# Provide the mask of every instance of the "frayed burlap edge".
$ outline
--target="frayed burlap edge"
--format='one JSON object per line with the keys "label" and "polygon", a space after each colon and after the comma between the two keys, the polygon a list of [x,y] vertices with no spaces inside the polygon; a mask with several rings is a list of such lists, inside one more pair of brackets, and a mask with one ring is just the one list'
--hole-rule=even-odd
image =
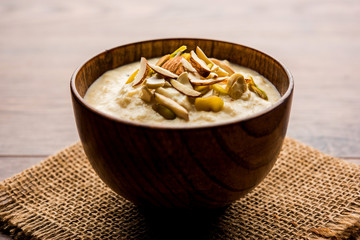
{"label": "frayed burlap edge", "polygon": [[[10,188],[6,186],[6,182],[11,182],[11,179],[21,175],[26,178],[31,176],[32,170],[42,168],[50,160],[56,158],[56,156],[60,154],[66,149],[70,148],[75,145],[81,143],[75,143],[69,147],[59,151],[53,155],[45,159],[39,163],[10,178],[6,179],[0,183],[0,230],[14,239],[28,239],[32,240],[41,239],[75,239],[76,237],[67,229],[57,224],[55,220],[50,222],[50,220],[34,214],[25,207],[24,207],[17,201],[13,199]],[[17,215],[11,214],[16,211],[22,213],[22,215],[18,214]]]}
{"label": "frayed burlap edge", "polygon": [[[359,194],[356,201],[355,201],[347,208],[345,208],[341,214],[333,219],[326,225],[307,229],[307,231],[312,233],[311,238],[304,238],[311,240],[341,240],[345,239],[350,240],[360,240],[360,191]],[[327,158],[330,158],[338,164],[345,164],[351,166],[360,170],[360,168],[357,164],[346,162],[344,160],[327,155],[328,154],[321,153],[317,150],[298,141],[293,139],[287,138],[287,141],[295,142],[299,145],[301,145],[305,148],[317,152]],[[360,185],[360,178],[359,183]]]}
{"label": "frayed burlap edge", "polygon": [[[360,191],[358,196],[357,201],[355,201],[347,208],[342,212],[342,214],[335,218],[323,227],[323,226],[311,228],[306,230],[312,233],[312,237],[308,240],[338,240],[343,239],[360,240]],[[340,164],[346,164],[360,169],[357,164],[345,162],[344,160],[340,159],[321,153],[324,157],[330,158]],[[318,150],[304,144],[293,139],[286,139],[290,141],[298,142],[296,143],[303,146],[303,147],[319,153]],[[360,178],[359,183],[360,185]]]}

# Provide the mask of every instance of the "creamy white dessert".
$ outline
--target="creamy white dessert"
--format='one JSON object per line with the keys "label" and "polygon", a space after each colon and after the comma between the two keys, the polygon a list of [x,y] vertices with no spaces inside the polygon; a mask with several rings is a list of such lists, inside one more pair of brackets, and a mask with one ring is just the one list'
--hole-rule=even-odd
{"label": "creamy white dessert", "polygon": [[166,55],[166,57],[147,60],[142,58],[141,62],[132,63],[106,72],[89,87],[84,98],[86,102],[100,111],[121,119],[164,126],[179,125],[202,125],[216,122],[220,122],[235,118],[241,118],[250,116],[272,105],[281,98],[276,88],[264,77],[255,71],[229,62],[208,58],[199,48],[194,52],[184,54],[182,49],[186,48],[182,47],[170,55]]}

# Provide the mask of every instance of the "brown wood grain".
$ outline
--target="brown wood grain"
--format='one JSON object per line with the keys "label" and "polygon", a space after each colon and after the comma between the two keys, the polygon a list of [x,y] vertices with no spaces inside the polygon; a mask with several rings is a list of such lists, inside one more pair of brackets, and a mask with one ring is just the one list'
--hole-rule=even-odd
{"label": "brown wood grain", "polygon": [[[283,0],[267,1],[228,1],[209,4],[206,0],[158,1],[156,5],[151,1],[125,1],[107,0],[52,1],[2,0],[0,6],[0,166],[6,166],[0,169],[0,180],[11,174],[4,169],[12,168],[12,164],[26,167],[34,163],[29,158],[10,158],[15,155],[49,155],[78,140],[70,102],[69,85],[70,76],[77,66],[98,52],[126,43],[156,38],[171,37],[202,37],[230,41],[254,47],[266,52],[283,62],[293,73],[295,80],[295,91],[288,135],[331,155],[341,157],[360,164],[360,80],[360,27],[360,2],[356,0],[287,1]],[[15,167],[11,173],[22,170]]]}
{"label": "brown wood grain", "polygon": [[[134,203],[144,206],[193,208],[222,207],[240,198],[256,186],[269,172],[274,164],[279,153],[286,133],[293,93],[293,78],[287,69],[269,56],[254,49],[241,45],[220,41],[184,38],[146,41],[122,46],[103,52],[85,63],[74,74],[71,80],[71,90],[75,116],[78,130],[84,150],[93,168],[104,182],[113,190]],[[83,99],[87,90],[96,79],[107,71],[141,58],[152,58],[162,56],[182,45],[186,45],[190,51],[198,46],[217,59],[227,59],[231,62],[253,69],[266,77],[279,91],[282,97],[274,108],[258,116],[240,121],[235,119],[225,125],[215,123],[203,128],[181,128],[174,126],[163,128],[159,125],[139,123],[110,117],[93,110]]]}
{"label": "brown wood grain", "polygon": [[0,157],[0,171],[1,175],[0,176],[0,181],[1,181],[14,175],[28,168],[29,168],[45,159],[45,156],[16,156],[8,157],[2,156],[4,157]]}
{"label": "brown wood grain", "polygon": [[292,72],[296,81],[295,96],[288,134],[326,153],[341,157],[360,157],[360,125],[359,118],[360,98],[358,92],[360,85],[358,64],[360,60],[359,0],[307,1],[296,2],[279,0],[270,2],[262,1],[230,1],[226,4],[208,4],[204,1],[192,1],[170,2],[162,0],[155,5],[150,2],[144,1],[123,3],[118,1],[82,1],[70,2],[41,0],[31,4],[24,0],[4,0],[0,7],[0,154],[49,154],[77,140],[71,108],[68,86],[68,81],[74,69],[87,59],[100,51],[125,43],[155,38],[180,36],[214,38],[248,45],[267,52],[286,64]]}

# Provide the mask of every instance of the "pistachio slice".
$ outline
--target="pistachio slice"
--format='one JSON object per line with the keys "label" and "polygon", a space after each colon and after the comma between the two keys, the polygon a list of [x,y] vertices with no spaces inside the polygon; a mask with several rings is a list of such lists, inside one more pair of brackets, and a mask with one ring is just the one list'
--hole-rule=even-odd
{"label": "pistachio slice", "polygon": [[228,83],[226,89],[227,90],[230,97],[234,99],[239,99],[242,95],[247,89],[247,85],[244,78],[242,74],[239,73],[235,73],[229,78]]}
{"label": "pistachio slice", "polygon": [[174,57],[178,56],[188,48],[184,45],[180,47],[173,52],[170,56],[170,58],[174,58]]}
{"label": "pistachio slice", "polygon": [[231,67],[222,61],[219,60],[214,58],[211,58],[211,61],[217,65],[224,70],[230,75],[234,74],[235,72]]}
{"label": "pistachio slice", "polygon": [[155,65],[149,64],[150,68],[154,70],[157,73],[167,78],[176,78],[179,76],[175,74],[166,69],[163,68]]}
{"label": "pistachio slice", "polygon": [[137,69],[129,78],[125,84],[128,84],[134,81],[135,77],[139,71],[139,69]]}
{"label": "pistachio slice", "polygon": [[155,101],[158,103],[163,105],[173,111],[178,117],[182,118],[187,121],[189,120],[189,114],[187,110],[182,106],[173,100],[158,93],[155,93]]}
{"label": "pistachio slice", "polygon": [[210,85],[218,83],[223,81],[227,79],[227,77],[222,77],[222,78],[206,79],[202,79],[190,78],[190,81],[193,85],[198,86]]}
{"label": "pistachio slice", "polygon": [[168,120],[172,120],[176,118],[176,114],[171,110],[165,106],[160,104],[154,104],[152,107],[153,110],[157,112],[166,119]]}
{"label": "pistachio slice", "polygon": [[209,96],[211,97],[196,98],[195,101],[195,108],[199,111],[209,111],[218,112],[223,109],[224,104],[223,100],[219,97],[215,96]]}
{"label": "pistachio slice", "polygon": [[209,87],[216,91],[222,94],[228,94],[228,91],[219,84],[214,84]]}
{"label": "pistachio slice", "polygon": [[161,75],[157,74],[155,74],[155,75],[149,78],[147,78],[145,83],[148,88],[151,89],[155,89],[161,87],[163,87],[164,86],[166,81],[165,80]]}
{"label": "pistachio slice", "polygon": [[141,89],[141,91],[140,98],[144,101],[148,103],[150,103],[151,102],[153,98],[153,93],[147,88],[149,87],[143,86]]}
{"label": "pistachio slice", "polygon": [[250,76],[249,75],[247,79],[245,79],[245,80],[248,86],[249,90],[253,92],[261,98],[265,100],[268,100],[268,98],[267,94],[256,85],[252,77]]}
{"label": "pistachio slice", "polygon": [[162,67],[161,66],[170,59],[170,54],[168,54],[163,56],[157,61],[156,66]]}
{"label": "pistachio slice", "polygon": [[184,53],[180,55],[184,58],[188,61],[189,61],[191,56],[190,57],[190,53]]}
{"label": "pistachio slice", "polygon": [[210,88],[211,85],[206,85],[202,86],[198,85],[199,86],[194,86],[194,89],[197,91],[201,92],[202,97],[203,96],[208,93],[211,89]]}
{"label": "pistachio slice", "polygon": [[197,97],[201,95],[201,92],[196,91],[189,87],[183,84],[176,80],[172,79],[171,78],[170,82],[174,88],[185,95],[192,97]]}
{"label": "pistachio slice", "polygon": [[194,51],[191,51],[190,54],[191,54],[190,61],[191,65],[195,68],[200,75],[204,77],[207,77],[210,73],[211,72],[209,68],[208,68],[206,63],[198,57]]}
{"label": "pistachio slice", "polygon": [[136,86],[142,83],[147,76],[149,72],[149,68],[148,63],[146,59],[147,58],[142,57],[140,61],[140,67],[138,72],[135,77],[134,81],[132,82],[132,86]]}

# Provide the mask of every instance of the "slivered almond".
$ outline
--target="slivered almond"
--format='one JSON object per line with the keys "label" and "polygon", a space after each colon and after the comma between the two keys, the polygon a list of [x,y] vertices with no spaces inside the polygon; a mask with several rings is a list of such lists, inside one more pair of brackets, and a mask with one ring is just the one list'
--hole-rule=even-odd
{"label": "slivered almond", "polygon": [[193,89],[193,88],[189,80],[189,77],[187,72],[182,72],[184,73],[180,74],[177,80],[178,81],[184,85],[189,87]]}
{"label": "slivered almond", "polygon": [[211,71],[210,70],[207,66],[205,62],[198,57],[194,51],[191,51],[191,55],[190,60],[191,65],[194,67],[201,76],[206,77],[210,74]]}
{"label": "slivered almond", "polygon": [[206,79],[209,79],[216,78],[219,76],[215,73],[211,72],[207,77]]}
{"label": "slivered almond", "polygon": [[150,68],[154,70],[157,73],[167,78],[176,78],[179,76],[175,74],[166,69],[163,68],[155,65],[149,64]]}
{"label": "slivered almond", "polygon": [[183,84],[176,80],[172,79],[171,78],[170,82],[174,88],[185,95],[192,97],[197,97],[201,95],[201,93],[197,91],[196,91],[189,87]]}
{"label": "slivered almond", "polygon": [[155,101],[167,107],[173,111],[178,117],[182,118],[187,121],[189,120],[189,114],[187,110],[182,106],[173,100],[158,93],[155,93]]}
{"label": "slivered almond", "polygon": [[164,86],[166,81],[165,80],[161,75],[157,74],[155,74],[155,75],[151,77],[146,79],[146,83],[145,83],[148,88],[153,89],[160,87],[163,87]]}
{"label": "slivered almond", "polygon": [[197,78],[191,79],[190,77],[190,81],[193,85],[197,86],[201,86],[210,85],[221,82],[227,79],[227,77],[221,77],[223,78],[207,79],[195,79]]}
{"label": "slivered almond", "polygon": [[166,54],[168,55],[165,55],[159,59],[157,63],[156,62],[156,66],[157,66],[161,67],[164,63],[170,59],[170,54]]}
{"label": "slivered almond", "polygon": [[197,46],[196,49],[196,53],[199,58],[204,61],[207,65],[211,63],[212,65],[213,63],[206,55],[202,50],[201,48]]}
{"label": "slivered almond", "polygon": [[148,103],[152,101],[153,97],[153,93],[145,86],[144,85],[141,89],[141,93],[140,97],[143,101],[148,102]]}
{"label": "slivered almond", "polygon": [[196,70],[191,64],[191,63],[184,58],[182,58],[181,61],[182,65],[184,68],[186,70],[190,72],[196,72]]}
{"label": "slivered almond", "polygon": [[136,86],[142,83],[147,76],[149,72],[149,68],[147,60],[143,57],[142,57],[140,61],[140,67],[138,72],[135,77],[134,82],[133,80],[132,86]]}
{"label": "slivered almond", "polygon": [[231,75],[235,73],[235,71],[229,66],[222,61],[219,60],[214,58],[211,58],[210,60],[217,65],[227,72],[230,74],[228,75]]}

